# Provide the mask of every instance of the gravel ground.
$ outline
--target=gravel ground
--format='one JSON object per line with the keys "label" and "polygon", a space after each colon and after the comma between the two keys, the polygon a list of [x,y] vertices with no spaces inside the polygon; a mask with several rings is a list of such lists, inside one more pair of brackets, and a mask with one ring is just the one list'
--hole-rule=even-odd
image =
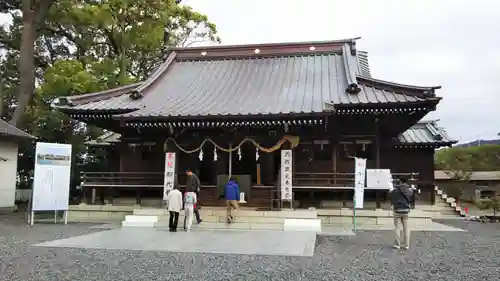
{"label": "gravel ground", "polygon": [[309,280],[379,280],[383,281],[400,280],[452,281],[500,280],[500,224],[482,224],[457,220],[449,221],[443,223],[468,230],[467,232],[417,232],[412,234],[412,248],[408,251],[396,251],[391,248],[392,240],[390,231],[362,231],[355,236],[333,237],[318,237],[314,258],[200,254],[74,249],[29,247],[37,243],[99,231],[99,229],[90,229],[88,224],[57,225],[45,224],[38,224],[33,228],[26,227],[19,215],[0,215],[0,280],[34,280],[38,281],[51,280],[111,280],[115,281],[134,280],[205,280]]}

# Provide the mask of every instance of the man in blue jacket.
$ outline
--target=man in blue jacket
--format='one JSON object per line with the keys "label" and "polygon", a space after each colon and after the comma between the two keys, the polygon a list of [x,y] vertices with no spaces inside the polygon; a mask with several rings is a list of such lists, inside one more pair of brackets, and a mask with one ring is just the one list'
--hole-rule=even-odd
{"label": "man in blue jacket", "polygon": [[238,203],[240,199],[240,189],[236,179],[235,179],[231,177],[228,182],[225,186],[224,192],[227,208],[227,221],[228,223],[232,223],[234,221],[234,217],[232,213],[233,209],[235,210],[239,208]]}

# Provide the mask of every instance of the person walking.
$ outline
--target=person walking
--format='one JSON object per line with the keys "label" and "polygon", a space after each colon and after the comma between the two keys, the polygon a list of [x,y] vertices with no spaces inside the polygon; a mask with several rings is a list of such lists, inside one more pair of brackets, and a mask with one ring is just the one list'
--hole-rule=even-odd
{"label": "person walking", "polygon": [[187,177],[186,186],[186,192],[194,192],[196,195],[197,201],[196,208],[194,208],[194,213],[198,224],[199,224],[203,221],[200,215],[199,210],[199,195],[201,186],[200,181],[198,177],[195,173],[193,173],[191,169],[187,169],[186,172]]}
{"label": "person walking", "polygon": [[231,224],[234,220],[233,208],[235,210],[239,209],[238,202],[240,199],[240,189],[236,179],[232,177],[231,177],[226,185],[225,184],[224,194],[226,202],[227,210],[227,222]]}
{"label": "person walking", "polygon": [[192,223],[193,219],[194,209],[196,208],[197,198],[196,193],[191,191],[190,192],[186,192],[184,196],[184,207],[185,213],[184,230],[188,232],[191,230]]}
{"label": "person walking", "polygon": [[179,214],[182,208],[183,201],[183,197],[181,192],[176,188],[178,187],[173,187],[175,188],[169,191],[168,192],[166,200],[167,204],[167,211],[168,209],[170,215],[169,220],[169,226],[170,232],[176,232],[177,230],[178,221],[179,217]]}
{"label": "person walking", "polygon": [[[402,179],[395,179],[393,182],[394,187],[389,191],[391,201],[393,208],[394,217],[395,233],[395,243],[394,248],[399,249],[402,247],[405,249],[409,249],[410,245],[410,231],[408,221],[408,216],[410,212],[412,204],[410,198],[414,198],[413,197],[414,190],[407,184],[406,180]],[[402,241],[401,233],[403,236],[404,240]]]}

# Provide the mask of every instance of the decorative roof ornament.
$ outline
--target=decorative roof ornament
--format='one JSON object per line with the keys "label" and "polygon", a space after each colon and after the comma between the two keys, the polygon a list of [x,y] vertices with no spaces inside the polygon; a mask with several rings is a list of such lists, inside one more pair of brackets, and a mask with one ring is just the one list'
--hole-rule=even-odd
{"label": "decorative roof ornament", "polygon": [[200,161],[203,161],[203,149],[200,149],[200,151],[199,156],[198,156]]}
{"label": "decorative roof ornament", "polygon": [[256,150],[256,158],[255,158],[257,162],[260,156],[259,154],[259,150],[257,147]]}
{"label": "decorative roof ornament", "polygon": [[242,158],[242,154],[241,149],[242,148],[238,147],[237,156],[238,154],[238,159],[240,162]]}
{"label": "decorative roof ornament", "polygon": [[216,162],[218,159],[217,149],[215,147],[214,150],[214,157],[213,161]]}

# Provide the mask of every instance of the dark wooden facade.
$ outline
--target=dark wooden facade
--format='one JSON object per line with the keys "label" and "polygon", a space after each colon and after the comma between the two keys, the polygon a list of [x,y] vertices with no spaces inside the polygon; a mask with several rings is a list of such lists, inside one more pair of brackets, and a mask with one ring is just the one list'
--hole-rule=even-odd
{"label": "dark wooden facade", "polygon": [[[395,173],[413,174],[422,191],[422,199],[431,200],[434,178],[433,154],[436,147],[453,144],[452,140],[433,122],[418,123],[423,116],[434,110],[440,99],[433,93],[440,87],[423,87],[403,85],[370,78],[366,54],[357,52],[354,38],[341,41],[192,48],[171,50],[162,66],[146,81],[99,93],[63,98],[56,107],[77,119],[121,134],[120,139],[106,149],[112,154],[108,173],[85,173],[83,181],[85,186],[98,189],[110,199],[122,196],[136,196],[138,201],[145,197],[162,198],[165,152],[176,152],[178,181],[181,186],[185,182],[184,169],[189,168],[197,172],[203,185],[201,199],[204,204],[217,205],[220,192],[218,188],[229,172],[249,179],[247,184],[248,206],[271,206],[278,193],[276,183],[280,160],[280,150],[270,153],[259,151],[260,158],[256,161],[256,148],[250,141],[241,146],[241,161],[233,151],[229,165],[229,154],[216,149],[208,142],[203,148],[203,161],[198,160],[199,152],[188,154],[183,152],[169,139],[173,139],[183,149],[197,148],[207,137],[223,148],[233,147],[249,137],[264,147],[271,147],[285,136],[294,136],[300,139],[297,147],[286,141],[280,149],[293,149],[293,181],[295,200],[317,205],[320,200],[352,201],[352,193],[354,166],[352,156],[368,158],[368,168],[389,168]],[[378,207],[385,196],[385,191],[367,191],[366,196],[377,201]],[[217,150],[218,159],[214,162],[213,149]]]}

